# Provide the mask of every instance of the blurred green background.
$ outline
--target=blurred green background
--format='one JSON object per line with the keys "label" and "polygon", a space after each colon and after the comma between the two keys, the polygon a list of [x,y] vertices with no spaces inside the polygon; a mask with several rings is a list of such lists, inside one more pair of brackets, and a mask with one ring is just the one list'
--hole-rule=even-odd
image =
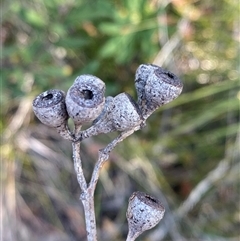
{"label": "blurred green background", "polygon": [[[240,12],[238,0],[221,0],[217,1],[201,0],[94,0],[51,0],[13,1],[3,0],[1,4],[1,41],[2,45],[1,60],[1,131],[2,135],[1,150],[1,198],[2,212],[1,241],[38,241],[42,240],[53,241],[86,240],[85,227],[82,206],[79,200],[80,191],[73,168],[71,154],[71,143],[60,138],[56,131],[41,124],[33,114],[31,104],[34,97],[45,90],[53,88],[67,91],[76,76],[84,73],[96,75],[107,84],[106,95],[115,95],[124,91],[137,98],[134,86],[134,77],[137,67],[143,63],[152,63],[162,66],[178,75],[184,83],[183,92],[179,98],[156,111],[149,119],[145,128],[135,133],[118,146],[111,155],[108,163],[104,166],[96,192],[95,201],[99,240],[112,241],[124,241],[127,233],[127,224],[125,216],[127,201],[133,191],[141,190],[161,199],[166,209],[165,217],[156,228],[139,237],[141,241],[178,240],[239,240],[240,220],[239,111],[240,90],[239,73]],[[97,156],[97,151],[111,141],[117,134],[101,135],[82,143],[82,155],[84,170],[88,181]]]}

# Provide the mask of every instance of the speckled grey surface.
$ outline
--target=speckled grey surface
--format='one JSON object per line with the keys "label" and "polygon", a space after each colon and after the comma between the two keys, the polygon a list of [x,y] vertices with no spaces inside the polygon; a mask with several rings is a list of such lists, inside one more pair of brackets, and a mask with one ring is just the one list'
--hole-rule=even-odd
{"label": "speckled grey surface", "polygon": [[182,82],[177,76],[170,72],[158,66],[151,64],[143,64],[139,66],[136,72],[135,79],[135,84],[138,96],[138,103],[142,113],[144,119],[148,118],[156,109],[165,104],[173,100],[179,96],[182,90],[183,86]]}
{"label": "speckled grey surface", "polygon": [[141,64],[136,71],[135,78],[135,85],[137,93],[138,99],[138,103],[140,108],[143,109],[146,104],[145,86],[148,78],[151,73],[156,69],[160,67],[152,64]]}
{"label": "speckled grey surface", "polygon": [[58,127],[67,122],[68,116],[66,109],[65,100],[65,94],[62,90],[53,89],[44,92],[40,94],[34,99],[33,104],[33,110],[35,114],[42,123],[51,127]]}
{"label": "speckled grey surface", "polygon": [[136,232],[139,235],[146,230],[150,229],[157,225],[163,217],[165,212],[165,208],[163,206],[160,201],[149,195],[142,192],[134,192],[130,198],[129,197],[129,202],[126,216],[127,216],[129,227],[129,231],[130,229],[133,236]]}
{"label": "speckled grey surface", "polygon": [[70,117],[73,119],[74,123],[80,125],[91,122],[99,116],[104,106],[105,100],[104,93],[105,95],[105,83],[100,79],[94,76],[90,75],[82,75],[77,77],[73,85],[69,89],[67,93],[66,100],[67,111]]}
{"label": "speckled grey surface", "polygon": [[118,131],[123,131],[131,129],[141,124],[142,120],[142,117],[139,108],[130,95],[126,93],[121,93],[114,98],[114,103],[113,108],[111,112],[111,117],[113,124],[114,129]]}
{"label": "speckled grey surface", "polygon": [[98,118],[94,122],[92,126],[86,130],[82,131],[80,139],[84,139],[89,137],[103,133],[108,133],[114,131],[124,131],[132,129],[137,126],[140,126],[142,122],[142,118],[140,110],[136,102],[132,98],[131,96],[126,93],[122,93],[114,97],[106,97],[106,104],[102,112]]}

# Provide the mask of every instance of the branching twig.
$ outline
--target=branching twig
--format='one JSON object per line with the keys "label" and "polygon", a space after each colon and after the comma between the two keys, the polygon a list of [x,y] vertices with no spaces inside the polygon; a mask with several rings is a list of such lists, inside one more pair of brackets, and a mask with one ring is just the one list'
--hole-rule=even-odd
{"label": "branching twig", "polygon": [[73,157],[74,167],[77,177],[78,182],[82,191],[86,191],[87,187],[86,179],[85,178],[83,173],[81,157],[80,156],[80,142],[74,142],[72,143]]}
{"label": "branching twig", "polygon": [[[41,122],[51,127],[55,128],[62,137],[72,142],[72,146],[74,167],[81,190],[80,198],[83,204],[85,217],[87,236],[88,241],[97,241],[97,233],[94,203],[94,194],[101,170],[104,164],[108,159],[110,153],[119,143],[132,134],[143,127],[147,118],[159,107],[173,100],[181,93],[183,85],[176,75],[157,66],[149,64],[143,64],[137,70],[135,78],[135,83],[138,96],[138,103],[136,103],[130,95],[126,93],[121,93],[114,97],[104,97],[105,85],[99,78],[89,75],[84,75],[77,77],[65,96],[64,92],[60,90],[49,90],[44,92],[35,98],[33,102],[33,110]],[[134,241],[140,234],[156,225],[163,217],[165,210],[161,203],[156,199],[144,193],[136,192],[130,197],[127,215],[129,226],[129,231],[127,241]],[[98,159],[94,167],[91,179],[88,185],[86,181],[83,170],[80,152],[81,141],[87,138],[103,133],[106,133],[116,131],[122,133],[105,147],[99,151]],[[67,121],[70,116],[75,124],[75,129],[73,133],[69,130]],[[83,131],[80,131],[83,124],[93,123],[91,127]]]}
{"label": "branching twig", "polygon": [[93,171],[91,180],[89,186],[89,188],[92,188],[93,192],[94,192],[97,182],[98,181],[100,172],[104,164],[108,159],[109,158],[109,154],[116,146],[119,143],[129,136],[134,132],[134,130],[130,130],[122,133],[110,143],[103,149],[99,150],[99,155],[97,163],[96,163]]}

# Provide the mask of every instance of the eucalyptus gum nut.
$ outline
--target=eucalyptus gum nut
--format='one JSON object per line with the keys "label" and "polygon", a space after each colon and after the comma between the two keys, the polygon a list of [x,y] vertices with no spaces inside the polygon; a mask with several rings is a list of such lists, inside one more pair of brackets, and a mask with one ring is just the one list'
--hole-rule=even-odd
{"label": "eucalyptus gum nut", "polygon": [[81,75],[76,78],[73,85],[70,88],[67,93],[66,100],[67,111],[69,115],[73,120],[76,125],[80,125],[91,122],[99,116],[104,106],[105,100],[104,93],[105,95],[105,83],[97,77],[90,75]]}
{"label": "eucalyptus gum nut", "polygon": [[158,68],[153,71],[149,76],[145,86],[145,93],[147,101],[147,105],[153,107],[153,108],[157,108],[165,104],[170,102],[179,96],[182,90],[183,86],[180,80],[177,76],[172,73],[161,68]]}
{"label": "eucalyptus gum nut", "polygon": [[137,93],[138,99],[138,103],[140,107],[146,102],[145,91],[145,87],[147,80],[149,76],[155,69],[159,68],[159,66],[151,64],[141,64],[136,71],[135,78],[135,85]]}
{"label": "eucalyptus gum nut", "polygon": [[93,125],[87,129],[82,131],[77,139],[78,139],[82,140],[87,138],[93,136],[104,133],[108,133],[113,131],[113,128],[112,123],[109,117],[110,113],[111,112],[114,98],[112,97],[107,97],[105,100],[105,104],[103,109],[100,115],[93,121]]}
{"label": "eucalyptus gum nut", "polygon": [[51,127],[57,128],[61,126],[63,126],[67,123],[68,115],[67,110],[66,112],[65,98],[65,94],[62,90],[53,89],[44,92],[37,96],[33,101],[33,110],[38,119],[44,124]]}
{"label": "eucalyptus gum nut", "polygon": [[106,118],[106,114],[107,115],[110,110],[111,112],[112,106],[114,99],[112,96],[109,96],[105,98],[105,102],[104,107],[102,111],[98,117],[93,121],[93,125],[97,123],[98,122],[102,122],[102,119]]}
{"label": "eucalyptus gum nut", "polygon": [[181,92],[183,87],[182,83],[178,77],[172,73],[156,65],[148,64],[143,64],[139,66],[136,72],[135,79],[135,84],[137,92],[138,98],[138,102],[139,106],[142,111],[144,119],[148,118],[156,109],[165,104],[173,100],[179,96]]}
{"label": "eucalyptus gum nut", "polygon": [[129,231],[128,235],[130,239],[129,240],[136,238],[145,231],[150,229],[154,227],[160,222],[163,217],[165,212],[165,208],[163,206],[160,201],[149,195],[145,193],[141,192],[134,192],[130,198],[129,199],[128,207],[126,215],[128,222]]}
{"label": "eucalyptus gum nut", "polygon": [[98,118],[94,121],[91,127],[81,132],[79,139],[83,140],[83,139],[103,133],[107,133],[115,131],[124,131],[132,129],[142,124],[142,117],[139,109],[137,105],[130,95],[125,93],[121,93],[115,97],[107,97],[106,99],[105,106],[102,112]]}
{"label": "eucalyptus gum nut", "polygon": [[137,104],[129,94],[125,93],[121,93],[114,98],[114,103],[113,108],[111,113],[113,126],[115,130],[120,131],[124,131],[132,129],[137,126],[141,125],[142,121],[142,117],[141,112]]}

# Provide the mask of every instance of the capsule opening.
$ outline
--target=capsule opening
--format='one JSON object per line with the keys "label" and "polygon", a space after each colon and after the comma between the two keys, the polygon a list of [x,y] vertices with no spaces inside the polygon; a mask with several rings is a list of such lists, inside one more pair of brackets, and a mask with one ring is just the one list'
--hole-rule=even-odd
{"label": "capsule opening", "polygon": [[47,95],[42,97],[42,100],[46,101],[52,99],[53,98],[53,94],[50,93],[48,94]]}
{"label": "capsule opening", "polygon": [[84,90],[80,93],[82,94],[84,99],[87,100],[89,100],[93,98],[93,92],[89,90]]}

